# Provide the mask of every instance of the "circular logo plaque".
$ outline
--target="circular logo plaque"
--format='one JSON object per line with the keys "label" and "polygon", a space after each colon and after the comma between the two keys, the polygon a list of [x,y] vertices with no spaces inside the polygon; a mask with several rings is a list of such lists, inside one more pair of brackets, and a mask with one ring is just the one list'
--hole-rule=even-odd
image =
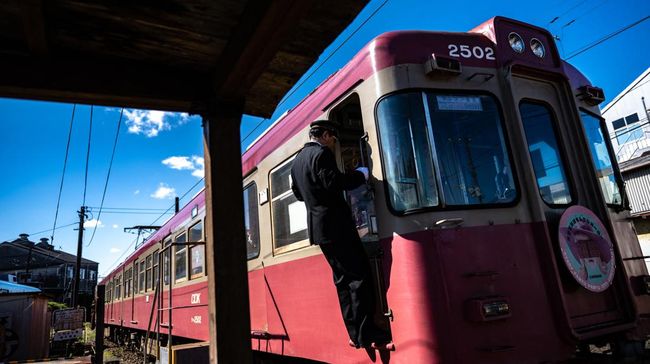
{"label": "circular logo plaque", "polygon": [[613,246],[610,238],[603,224],[593,212],[583,206],[572,206],[565,211],[561,218],[559,228],[559,242],[564,262],[573,276],[580,285],[592,292],[602,292],[610,286],[613,280],[615,269]]}

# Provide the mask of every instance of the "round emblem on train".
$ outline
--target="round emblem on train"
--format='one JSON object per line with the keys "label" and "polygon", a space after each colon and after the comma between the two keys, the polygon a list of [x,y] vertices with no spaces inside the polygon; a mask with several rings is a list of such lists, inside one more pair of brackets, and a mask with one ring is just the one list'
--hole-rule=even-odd
{"label": "round emblem on train", "polygon": [[610,286],[613,280],[615,269],[615,264],[613,246],[610,238],[603,224],[593,212],[583,206],[572,206],[565,211],[560,220],[559,232],[559,241],[562,254],[565,263],[572,275],[580,285],[592,292],[602,292]]}

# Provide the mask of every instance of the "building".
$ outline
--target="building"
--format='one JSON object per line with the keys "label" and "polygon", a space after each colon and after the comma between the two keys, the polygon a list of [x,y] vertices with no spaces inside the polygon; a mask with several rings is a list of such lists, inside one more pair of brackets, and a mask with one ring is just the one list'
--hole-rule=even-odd
{"label": "building", "polygon": [[[76,263],[76,256],[54,248],[49,242],[47,238],[42,238],[38,244],[29,240],[29,234],[20,234],[19,238],[12,241],[6,241],[0,244],[0,277],[11,282],[14,276],[16,283],[27,285],[38,288],[45,294],[51,297],[56,301],[70,305],[73,288],[74,274]],[[82,258],[80,271],[79,304],[86,306],[89,313],[97,281],[98,263],[87,259]]]}
{"label": "building", "polygon": [[[650,117],[650,67],[608,104],[603,107],[601,112],[606,121],[613,147],[625,184],[631,210],[630,212],[634,222],[642,248],[643,256],[650,256]],[[650,268],[650,259],[646,259],[646,263]]]}

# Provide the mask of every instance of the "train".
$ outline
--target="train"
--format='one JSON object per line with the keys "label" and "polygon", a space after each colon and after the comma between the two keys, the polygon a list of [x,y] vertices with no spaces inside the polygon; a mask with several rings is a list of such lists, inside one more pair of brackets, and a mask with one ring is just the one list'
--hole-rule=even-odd
{"label": "train", "polygon": [[[650,326],[650,279],[631,220],[625,188],[598,104],[604,100],[603,90],[593,85],[579,70],[561,59],[552,36],[546,29],[504,17],[495,17],[467,32],[395,31],[379,35],[257,138],[242,155],[242,184],[247,246],[251,349],[268,354],[329,363],[524,363],[557,362],[588,355],[594,347],[608,347],[611,353],[624,357],[642,355]],[[105,324],[113,331],[141,339],[155,330],[162,346],[166,345],[170,328],[174,342],[209,341],[204,242],[205,194],[200,192],[100,283],[106,286]],[[371,264],[377,305],[376,323],[391,332],[394,351],[358,350],[349,346],[329,268],[318,246],[309,245],[305,206],[291,192],[290,170],[293,158],[308,139],[309,122],[328,118],[340,127],[336,155],[341,171],[367,166],[372,174],[367,184],[345,194]]]}

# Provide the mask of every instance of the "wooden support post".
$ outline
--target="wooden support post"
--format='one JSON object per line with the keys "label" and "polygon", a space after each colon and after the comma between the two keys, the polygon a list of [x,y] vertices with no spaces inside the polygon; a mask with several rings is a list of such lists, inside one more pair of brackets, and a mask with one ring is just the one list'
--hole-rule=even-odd
{"label": "wooden support post", "polygon": [[104,346],[104,320],[105,298],[105,285],[96,285],[97,294],[96,292],[95,313],[96,322],[95,325],[95,352],[96,350],[94,363],[99,364],[103,364]]}
{"label": "wooden support post", "polygon": [[240,136],[240,125],[243,112],[243,100],[235,102],[221,103],[209,113],[203,115],[206,195],[206,257],[209,291],[210,359],[211,363],[252,363],[251,350],[249,300],[243,209],[243,196]]}

